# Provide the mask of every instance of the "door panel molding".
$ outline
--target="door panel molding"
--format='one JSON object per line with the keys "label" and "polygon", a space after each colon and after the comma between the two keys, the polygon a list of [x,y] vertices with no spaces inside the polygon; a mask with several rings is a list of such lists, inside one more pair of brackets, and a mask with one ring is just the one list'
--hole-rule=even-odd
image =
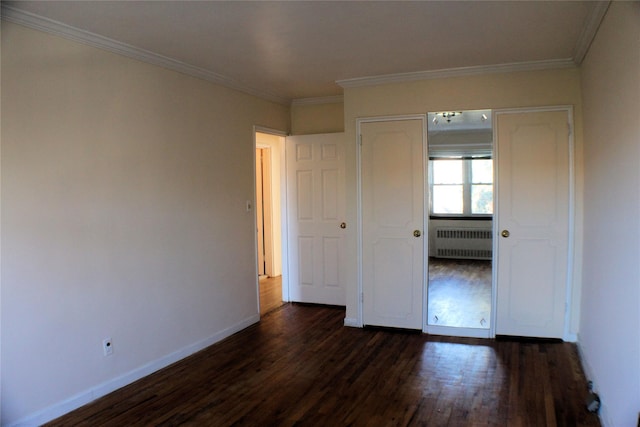
{"label": "door panel molding", "polygon": [[346,269],[345,248],[347,231],[340,225],[344,222],[346,213],[345,182],[345,148],[344,133],[329,133],[286,137],[287,199],[289,262],[289,301],[321,304],[346,305],[345,267]]}
{"label": "door panel molding", "polygon": [[[420,165],[421,171],[420,204],[419,209],[422,213],[418,223],[414,223],[414,227],[422,232],[420,240],[420,253],[424,254],[428,253],[428,239],[423,237],[428,235],[427,228],[427,205],[428,201],[425,195],[426,162],[423,155],[427,152],[426,141],[426,113],[417,115],[389,116],[380,117],[362,118],[356,119],[357,148],[356,152],[357,170],[357,222],[356,226],[357,238],[357,258],[358,266],[357,270],[358,276],[357,284],[358,302],[358,313],[357,326],[362,327],[365,323],[363,295],[364,291],[363,281],[364,277],[363,264],[364,242],[363,225],[364,221],[363,210],[363,164],[362,141],[363,126],[374,123],[387,122],[398,122],[414,120],[420,121],[422,142],[421,146]],[[427,271],[423,256],[421,256],[422,268],[418,271],[410,271],[411,275],[420,274],[420,295],[415,295],[419,300],[420,312],[415,314],[415,306],[406,312],[412,311],[411,316],[417,316],[418,322],[415,327],[425,332],[426,316],[426,295]],[[396,153],[390,153],[384,160],[394,160]],[[384,292],[380,289],[376,289],[373,284],[372,292]],[[380,238],[390,238],[393,236],[385,236],[381,235]],[[372,298],[370,294],[364,298]],[[385,326],[397,326],[389,324]],[[393,182],[388,184],[392,186]],[[406,220],[402,222],[406,224]]]}
{"label": "door panel molding", "polygon": [[[562,294],[562,301],[554,301],[554,304],[561,304],[562,307],[555,307],[555,309],[564,310],[562,331],[558,332],[557,338],[562,338],[566,341],[575,341],[576,337],[570,330],[572,301],[574,258],[575,226],[575,154],[573,114],[573,107],[569,105],[556,106],[527,108],[503,109],[493,110],[494,146],[495,171],[494,184],[495,206],[499,207],[501,203],[500,197],[504,189],[500,187],[512,183],[506,183],[500,178],[501,170],[500,164],[501,148],[501,143],[499,135],[499,118],[508,115],[534,113],[545,113],[562,112],[566,118],[567,128],[566,152],[567,158],[567,193],[566,221],[567,233],[566,247],[558,248],[552,237],[545,237],[541,236],[537,239],[529,239],[528,244],[545,246],[547,251],[562,250],[562,257],[566,257],[566,274],[563,285]],[[500,234],[506,213],[496,207],[495,214],[496,233],[493,250],[495,255],[493,263],[493,304],[495,308],[492,312],[491,331],[491,337],[501,333],[498,323],[498,310],[510,310],[514,307],[504,307],[504,298],[501,307],[499,303],[498,291],[499,283],[499,265],[500,253],[499,246],[502,238]],[[531,321],[531,331],[536,331],[536,321]],[[536,194],[528,194],[532,197],[536,199]],[[536,305],[535,301],[531,301],[531,306]],[[521,217],[519,222],[527,222]],[[526,171],[519,171],[526,176]],[[539,321],[537,326],[544,326]],[[503,175],[508,171],[502,170]],[[541,294],[545,292],[540,288]]]}

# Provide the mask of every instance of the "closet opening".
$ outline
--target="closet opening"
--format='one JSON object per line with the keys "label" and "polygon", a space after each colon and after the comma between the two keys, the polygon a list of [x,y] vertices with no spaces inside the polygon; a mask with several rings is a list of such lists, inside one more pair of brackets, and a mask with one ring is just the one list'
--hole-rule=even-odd
{"label": "closet opening", "polygon": [[491,110],[433,112],[428,114],[427,134],[428,220],[429,240],[428,245],[427,328],[429,332],[455,335],[488,336],[492,319],[493,197],[494,182],[493,137]]}

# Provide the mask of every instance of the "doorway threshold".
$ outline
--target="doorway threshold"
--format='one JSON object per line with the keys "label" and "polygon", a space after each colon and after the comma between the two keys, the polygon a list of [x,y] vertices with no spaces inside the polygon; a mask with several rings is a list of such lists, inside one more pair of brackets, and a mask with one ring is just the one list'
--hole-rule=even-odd
{"label": "doorway threshold", "polygon": [[490,329],[486,328],[475,328],[453,327],[433,325],[427,325],[425,332],[431,335],[440,335],[460,337],[481,338],[491,338],[491,333]]}

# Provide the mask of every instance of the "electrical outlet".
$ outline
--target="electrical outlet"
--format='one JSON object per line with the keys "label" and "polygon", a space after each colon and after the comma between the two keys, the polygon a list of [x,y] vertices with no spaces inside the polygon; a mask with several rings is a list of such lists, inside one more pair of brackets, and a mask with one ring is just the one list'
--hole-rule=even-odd
{"label": "electrical outlet", "polygon": [[103,340],[102,345],[103,343],[103,348],[104,356],[109,356],[113,354],[113,345],[112,341],[110,337],[108,337]]}

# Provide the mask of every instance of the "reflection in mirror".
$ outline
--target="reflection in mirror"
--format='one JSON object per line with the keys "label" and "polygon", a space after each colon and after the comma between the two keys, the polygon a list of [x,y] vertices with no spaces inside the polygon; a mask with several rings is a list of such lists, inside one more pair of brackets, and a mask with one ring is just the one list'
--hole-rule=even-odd
{"label": "reflection in mirror", "polygon": [[485,329],[490,327],[492,278],[493,169],[493,139],[491,110],[463,111],[436,112],[428,114],[428,133],[429,225],[428,325]]}

